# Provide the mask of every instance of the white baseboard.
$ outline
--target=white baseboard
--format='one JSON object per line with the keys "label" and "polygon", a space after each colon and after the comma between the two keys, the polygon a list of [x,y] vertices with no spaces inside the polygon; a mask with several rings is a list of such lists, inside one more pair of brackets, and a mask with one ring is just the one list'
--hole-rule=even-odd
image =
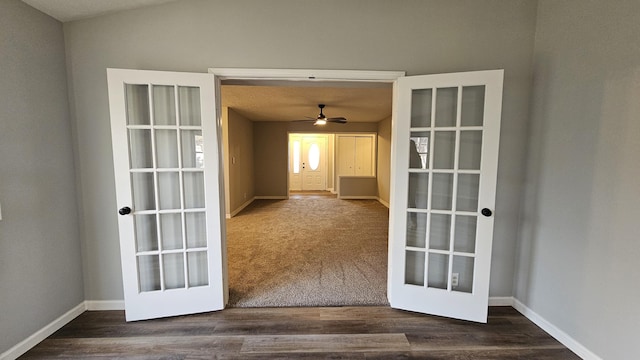
{"label": "white baseboard", "polygon": [[378,197],[376,196],[338,196],[339,199],[355,200],[370,199],[374,200],[378,200]]}
{"label": "white baseboard", "polygon": [[[0,355],[0,360],[14,360],[29,350],[81,314],[85,311],[118,310],[124,310],[124,300],[88,300],[79,304],[44,327]],[[603,360],[580,343],[519,301],[519,300],[512,297],[489,297],[489,306],[512,306],[524,316],[583,359],[588,360]]]}
{"label": "white baseboard", "polygon": [[514,298],[509,296],[510,297],[489,297],[489,303],[488,301],[489,306],[511,306],[513,307],[514,302]]}
{"label": "white baseboard", "polygon": [[85,300],[86,305],[86,309],[89,311],[118,310],[125,310],[125,305],[124,300]]}
{"label": "white baseboard", "polygon": [[602,359],[566,333],[538,314],[517,299],[513,298],[513,307],[523,315],[542,329],[561,343],[583,359],[588,360],[602,360]]}
{"label": "white baseboard", "polygon": [[82,302],[36,332],[27,338],[0,355],[0,360],[14,360],[25,353],[39,343],[84,312],[86,310],[86,306],[85,302]]}
{"label": "white baseboard", "polygon": [[383,205],[388,208],[390,208],[390,204],[387,202],[378,197],[377,199],[379,203],[380,202]]}
{"label": "white baseboard", "polygon": [[255,196],[254,199],[259,199],[276,200],[284,200],[288,199],[288,196]]}
{"label": "white baseboard", "polygon": [[257,197],[254,197],[244,203],[230,214],[227,214],[226,217],[228,219],[235,216],[245,208],[253,202],[256,198]]}

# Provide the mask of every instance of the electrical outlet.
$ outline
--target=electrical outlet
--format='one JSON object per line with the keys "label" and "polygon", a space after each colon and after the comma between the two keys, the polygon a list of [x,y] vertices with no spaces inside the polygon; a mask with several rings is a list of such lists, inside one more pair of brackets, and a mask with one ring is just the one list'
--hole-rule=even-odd
{"label": "electrical outlet", "polygon": [[452,287],[457,287],[459,282],[459,273],[452,273],[451,284],[452,282]]}

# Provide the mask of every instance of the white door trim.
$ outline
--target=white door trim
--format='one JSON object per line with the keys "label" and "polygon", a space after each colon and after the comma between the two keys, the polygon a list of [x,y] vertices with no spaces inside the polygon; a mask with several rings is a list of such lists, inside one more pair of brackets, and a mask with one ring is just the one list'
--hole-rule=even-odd
{"label": "white door trim", "polygon": [[323,70],[301,69],[256,69],[234,68],[209,68],[208,72],[213,74],[221,80],[273,80],[296,81],[353,81],[376,82],[387,82],[392,83],[400,77],[404,77],[407,73],[403,71],[373,71],[351,70]]}

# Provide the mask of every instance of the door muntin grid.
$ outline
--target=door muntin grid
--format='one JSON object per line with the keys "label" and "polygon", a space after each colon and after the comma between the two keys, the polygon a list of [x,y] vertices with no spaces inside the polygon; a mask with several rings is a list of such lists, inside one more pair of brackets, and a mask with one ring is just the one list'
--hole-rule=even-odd
{"label": "door muntin grid", "polygon": [[126,112],[130,164],[129,168],[132,196],[138,292],[160,291],[209,285],[208,257],[204,184],[204,154],[200,105],[200,89],[196,87],[146,84],[125,84]]}
{"label": "door muntin grid", "polygon": [[480,182],[485,85],[418,89],[412,91],[411,116],[409,147],[407,215],[405,253],[405,285],[465,293],[473,293],[475,266],[478,207]]}

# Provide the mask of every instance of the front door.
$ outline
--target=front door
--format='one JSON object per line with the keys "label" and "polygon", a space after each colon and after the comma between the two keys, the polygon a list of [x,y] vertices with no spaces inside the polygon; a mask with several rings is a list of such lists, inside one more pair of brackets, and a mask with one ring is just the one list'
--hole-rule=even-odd
{"label": "front door", "polygon": [[326,174],[325,170],[326,166],[326,136],[304,136],[302,139],[302,164],[301,168],[302,188],[303,191],[318,190],[326,190]]}
{"label": "front door", "polygon": [[392,136],[392,179],[390,212],[388,296],[392,307],[431,314],[482,322],[487,322],[488,294],[492,244],[501,108],[503,70],[406,77],[398,79],[395,100],[395,126]]}
{"label": "front door", "polygon": [[216,117],[213,75],[108,69],[108,80],[117,203],[120,215],[118,219],[126,315],[127,321],[218,310],[224,308],[226,298],[223,225],[221,221],[221,210],[224,203],[220,189],[219,125]]}

